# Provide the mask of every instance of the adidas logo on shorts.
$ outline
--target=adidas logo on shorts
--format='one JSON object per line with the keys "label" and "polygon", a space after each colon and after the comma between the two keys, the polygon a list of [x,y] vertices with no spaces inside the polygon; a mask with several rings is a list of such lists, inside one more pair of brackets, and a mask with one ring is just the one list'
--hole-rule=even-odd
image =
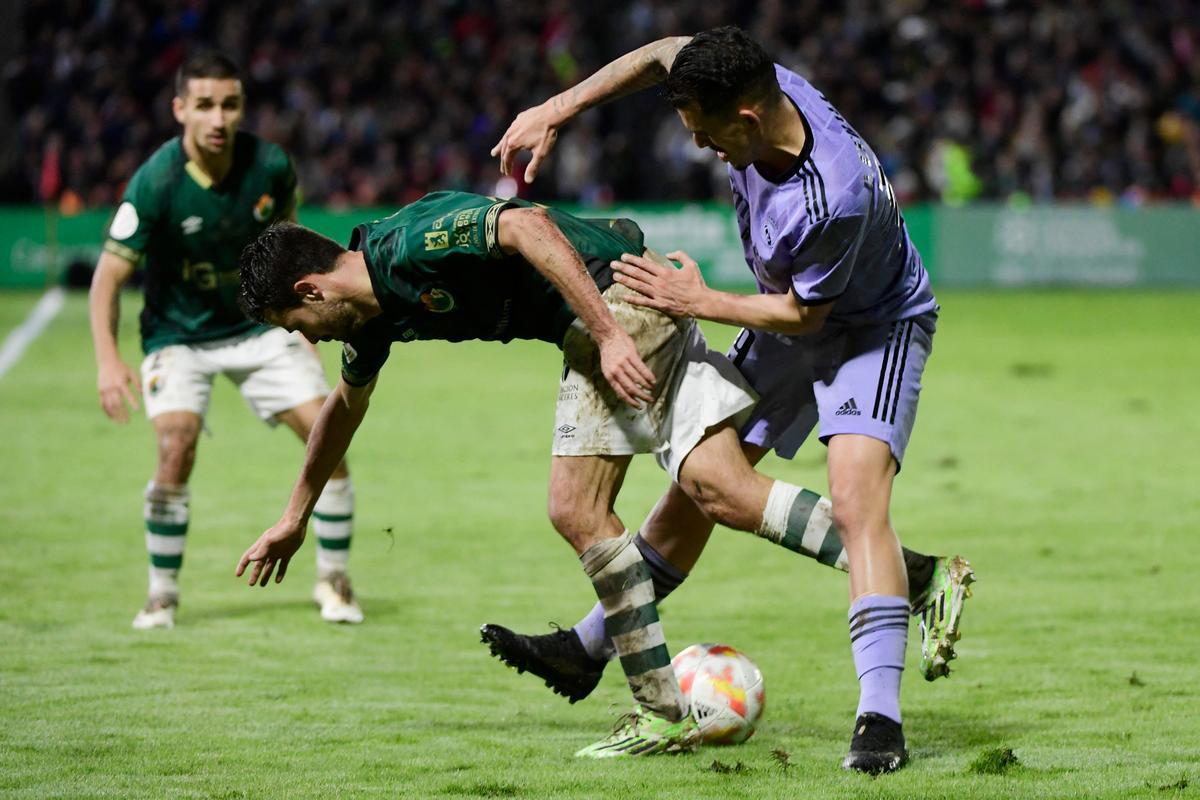
{"label": "adidas logo on shorts", "polygon": [[840,416],[845,415],[861,415],[861,413],[857,406],[854,398],[851,398],[842,405],[834,414]]}

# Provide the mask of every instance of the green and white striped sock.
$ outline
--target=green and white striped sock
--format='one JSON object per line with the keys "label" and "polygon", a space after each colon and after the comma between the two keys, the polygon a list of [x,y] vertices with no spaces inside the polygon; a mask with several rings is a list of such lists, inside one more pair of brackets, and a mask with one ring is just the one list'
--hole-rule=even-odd
{"label": "green and white striped sock", "polygon": [[316,560],[318,581],[335,573],[344,573],[347,568],[352,532],[354,505],[354,492],[350,477],[340,479],[329,479],[312,512],[313,528],[317,538]]}
{"label": "green and white striped sock", "polygon": [[186,543],[186,537],[189,521],[189,491],[186,485],[180,486],[161,484],[151,481],[144,491],[144,515],[146,547],[149,555],[149,595],[156,597],[179,597],[178,578]]}
{"label": "green and white striped sock", "polygon": [[629,533],[622,536],[601,541],[584,552],[580,558],[604,609],[606,629],[612,639],[634,697],[644,707],[673,721],[681,720],[688,711],[672,669],[657,609],[650,570]]}
{"label": "green and white striped sock", "polygon": [[770,493],[757,534],[794,552],[811,557],[821,563],[848,572],[848,558],[833,522],[831,501],[811,491],[780,481],[775,481]]}

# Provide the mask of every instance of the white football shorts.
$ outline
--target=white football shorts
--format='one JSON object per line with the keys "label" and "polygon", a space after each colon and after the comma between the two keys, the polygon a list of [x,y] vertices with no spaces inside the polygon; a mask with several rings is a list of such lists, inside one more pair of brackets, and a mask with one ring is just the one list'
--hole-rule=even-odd
{"label": "white football shorts", "polygon": [[[675,319],[655,310],[634,305],[625,300],[633,291],[616,283],[603,292],[603,298],[620,326],[633,338],[642,359],[655,375],[654,399],[640,410],[628,406],[618,398],[602,374],[598,349],[578,319],[569,329],[563,342],[564,364],[556,410],[553,454],[558,456],[655,454],[659,464],[676,479],[684,459],[712,427],[728,419],[738,425],[757,400],[756,394],[724,354],[709,349],[699,326],[691,318]],[[663,263],[670,263],[650,250],[645,255]]]}
{"label": "white football shorts", "polygon": [[276,425],[278,414],[329,394],[330,390],[317,355],[299,333],[289,333],[280,327],[264,331],[203,343],[169,345],[150,354],[143,361],[141,368],[143,395],[147,416],[151,419],[163,413],[175,411],[189,411],[205,417],[215,377],[222,373],[235,384],[255,414],[268,424]]}

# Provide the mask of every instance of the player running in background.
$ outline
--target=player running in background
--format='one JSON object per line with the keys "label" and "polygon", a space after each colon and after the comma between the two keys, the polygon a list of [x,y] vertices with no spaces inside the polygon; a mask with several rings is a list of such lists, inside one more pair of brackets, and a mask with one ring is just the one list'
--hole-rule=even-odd
{"label": "player running in background", "polygon": [[[311,340],[334,338],[345,342],[342,379],[322,410],[309,443],[305,463],[283,516],[242,555],[238,575],[253,561],[250,583],[280,580],[300,544],[320,486],[347,447],[364,414],[378,374],[394,341],[539,339],[561,346],[565,361],[555,419],[549,507],[552,525],[575,549],[599,599],[638,708],[605,739],[579,751],[581,757],[607,757],[687,750],[696,744],[697,729],[675,679],[656,607],[654,569],[612,509],[632,454],[653,452],[705,515],[733,528],[799,540],[807,531],[809,518],[799,513],[782,516],[776,495],[803,496],[802,489],[757,474],[744,458],[732,418],[755,403],[745,381],[724,356],[709,350],[694,320],[631,304],[634,291],[614,282],[611,263],[625,252],[644,252],[641,230],[627,221],[585,221],[555,210],[457,192],[438,192],[355,230],[348,250],[311,230],[285,223],[268,228],[242,255],[241,299],[248,316],[302,332]],[[645,250],[648,259],[669,263]]]}
{"label": "player running in background", "polygon": [[[846,768],[876,773],[898,769],[907,758],[898,702],[910,604],[910,572],[889,518],[890,496],[915,419],[921,376],[931,348],[938,307],[878,158],[831,104],[803,78],[772,62],[760,45],[739,29],[728,26],[689,37],[659,39],[616,60],[575,87],[518,116],[493,151],[507,175],[520,149],[533,152],[525,177],[531,182],[564,123],[587,108],[666,80],[666,95],[699,147],[712,149],[727,164],[745,256],[760,288],[757,296],[732,295],[707,288],[694,262],[683,252],[669,254],[683,269],[666,268],[633,254],[623,258],[616,281],[640,294],[630,302],[665,311],[744,327],[729,355],[762,398],[741,432],[747,458],[754,464],[771,449],[788,459],[819,423],[819,438],[826,443],[833,519],[845,547],[850,573],[850,638],[861,691]],[[913,610],[921,613],[923,671],[929,680],[947,673],[961,611],[973,574],[963,558],[927,562],[933,585]],[[713,524],[675,484],[661,501],[643,536],[681,580],[705,544]],[[762,525],[771,530],[809,509],[813,501],[777,483]],[[539,637],[512,637],[496,643],[517,650],[510,659],[535,657]],[[560,673],[586,670],[576,657],[553,665]],[[575,628],[596,640],[593,613]]]}
{"label": "player running in background", "polygon": [[[294,219],[298,185],[290,160],[282,148],[239,130],[245,100],[238,69],[230,59],[211,51],[190,57],[177,72],[173,111],[184,132],[158,149],[135,173],[113,220],[94,275],[89,300],[101,406],[117,423],[128,421],[126,402],[136,410],[139,378],[120,358],[117,342],[120,290],[140,264],[146,269],[145,302],[139,326],[144,353],[140,386],[157,441],[158,467],[144,494],[145,539],[150,561],[148,600],[133,622],[135,628],[173,627],[180,594],[178,581],[190,519],[188,483],[215,376],[225,373],[237,386],[255,414],[271,425],[282,422],[306,440],[329,388],[314,348],[301,338],[246,319],[237,305],[239,253],[257,234],[277,219]],[[337,465],[317,504],[313,524],[318,538],[316,600],[326,621],[358,623],[363,619],[346,574],[354,503],[351,479],[344,462]]]}

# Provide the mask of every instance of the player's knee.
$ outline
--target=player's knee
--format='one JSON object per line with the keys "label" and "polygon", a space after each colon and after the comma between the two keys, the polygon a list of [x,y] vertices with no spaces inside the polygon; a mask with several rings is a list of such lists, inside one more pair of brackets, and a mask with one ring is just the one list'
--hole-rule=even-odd
{"label": "player's knee", "polygon": [[733,481],[715,476],[692,477],[682,483],[682,488],[705,515],[715,522],[737,530],[752,531],[756,528],[761,517],[762,509],[752,509],[747,507],[744,493],[739,492]]}
{"label": "player's knee", "polygon": [[830,488],[830,497],[833,522],[846,546],[874,533],[889,527],[886,502],[874,497],[865,487],[849,482],[841,485],[834,481]]}
{"label": "player's knee", "polygon": [[580,503],[564,493],[551,493],[548,505],[548,515],[551,523],[557,532],[574,545],[592,536],[603,524],[603,516],[584,504]]}
{"label": "player's knee", "polygon": [[158,433],[158,453],[160,467],[169,472],[187,472],[194,461],[198,436],[198,432],[188,426],[174,426],[165,428]]}
{"label": "player's knee", "polygon": [[843,541],[843,546],[855,540],[864,527],[860,515],[855,510],[844,503],[840,504],[837,500],[831,498],[832,505],[831,512],[833,523]]}

